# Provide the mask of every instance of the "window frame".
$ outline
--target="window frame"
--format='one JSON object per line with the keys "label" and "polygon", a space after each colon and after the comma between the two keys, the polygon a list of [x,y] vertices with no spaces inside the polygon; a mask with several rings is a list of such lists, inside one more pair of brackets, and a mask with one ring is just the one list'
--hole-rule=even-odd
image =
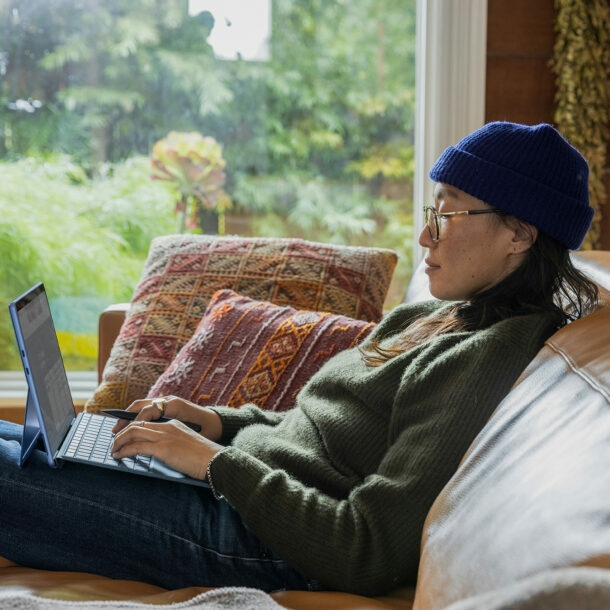
{"label": "window frame", "polygon": [[[428,171],[443,150],[485,123],[485,101],[487,34],[487,0],[463,0],[458,3],[451,0],[417,0],[416,46],[415,163],[413,196],[414,208],[414,227],[423,227],[423,204],[431,198],[433,186],[428,177]],[[414,239],[413,261],[414,271],[423,257],[423,250]]]}

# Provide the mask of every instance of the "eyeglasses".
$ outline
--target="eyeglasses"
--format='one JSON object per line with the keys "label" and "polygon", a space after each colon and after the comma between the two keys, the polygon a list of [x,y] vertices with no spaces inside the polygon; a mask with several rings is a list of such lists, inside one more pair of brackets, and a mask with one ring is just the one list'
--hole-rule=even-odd
{"label": "eyeglasses", "polygon": [[425,222],[429,231],[432,241],[436,243],[440,238],[440,224],[439,219],[459,215],[467,215],[492,214],[506,215],[506,212],[494,208],[486,209],[468,210],[440,213],[432,206],[426,205],[423,209]]}

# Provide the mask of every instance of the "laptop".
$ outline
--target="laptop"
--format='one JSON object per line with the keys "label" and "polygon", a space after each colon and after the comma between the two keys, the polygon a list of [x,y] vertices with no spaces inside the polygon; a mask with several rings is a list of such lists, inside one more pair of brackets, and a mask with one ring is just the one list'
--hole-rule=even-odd
{"label": "laptop", "polygon": [[45,451],[49,466],[56,468],[67,462],[75,462],[205,487],[209,487],[208,483],[185,475],[171,468],[155,457],[147,456],[138,456],[116,460],[109,454],[113,436],[111,430],[117,419],[98,414],[84,412],[76,414],[44,284],[40,282],[9,304],[9,310],[28,387],[20,460],[20,466],[24,466],[35,448],[40,447]]}

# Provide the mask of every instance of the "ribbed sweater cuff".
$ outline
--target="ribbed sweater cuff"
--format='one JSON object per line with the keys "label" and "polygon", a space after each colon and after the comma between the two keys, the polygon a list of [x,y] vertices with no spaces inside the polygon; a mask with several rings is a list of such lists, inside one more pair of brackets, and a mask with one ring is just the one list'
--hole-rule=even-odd
{"label": "ribbed sweater cuff", "polygon": [[210,477],[213,482],[213,488],[215,495],[222,496],[233,506],[238,508],[249,495],[249,490],[254,488],[269,469],[266,465],[239,449],[229,446],[216,455],[212,461],[209,471]]}
{"label": "ribbed sweater cuff", "polygon": [[219,441],[223,444],[230,442],[234,437],[244,426],[244,421],[249,422],[251,419],[250,415],[239,409],[224,407],[211,407],[211,409],[219,415],[222,421],[222,437]]}

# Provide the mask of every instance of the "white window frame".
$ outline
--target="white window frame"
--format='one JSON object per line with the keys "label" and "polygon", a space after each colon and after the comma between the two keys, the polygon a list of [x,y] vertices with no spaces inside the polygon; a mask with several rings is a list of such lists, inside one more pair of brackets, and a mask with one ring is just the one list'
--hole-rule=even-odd
{"label": "white window frame", "polygon": [[418,266],[424,252],[417,242],[418,230],[423,224],[422,206],[431,198],[433,185],[428,177],[428,171],[442,151],[472,131],[482,126],[485,120],[485,92],[487,33],[487,0],[417,0],[415,146],[415,170],[413,195],[414,211],[414,269]]}

